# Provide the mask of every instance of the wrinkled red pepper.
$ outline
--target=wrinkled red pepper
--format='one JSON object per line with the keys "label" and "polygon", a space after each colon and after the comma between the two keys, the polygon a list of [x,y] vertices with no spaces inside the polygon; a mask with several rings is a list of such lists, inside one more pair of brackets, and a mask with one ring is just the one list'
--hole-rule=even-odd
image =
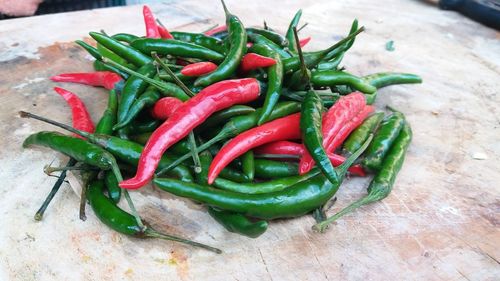
{"label": "wrinkled red pepper", "polygon": [[[85,105],[81,99],[75,94],[62,88],[58,87],[54,87],[54,90],[61,96],[62,96],[70,107],[72,112],[72,119],[73,127],[76,129],[87,132],[92,133],[94,132],[95,128],[94,124],[87,110]],[[84,138],[76,134],[75,134],[75,137]]]}
{"label": "wrinkled red pepper", "polygon": [[[278,141],[263,145],[253,149],[254,153],[259,154],[265,154],[288,155],[293,155],[302,156],[305,150],[303,145],[298,143],[287,141]],[[343,156],[331,153],[327,153],[330,160],[335,167],[340,165],[346,160]],[[349,171],[351,174],[363,177],[366,176],[366,172],[364,170],[361,165],[357,164],[350,167]]]}
{"label": "wrinkled red pepper", "polygon": [[182,101],[174,97],[164,97],[157,101],[151,110],[151,114],[153,118],[160,120],[165,120],[169,118],[175,111],[178,107],[182,105]]}
{"label": "wrinkled red pepper", "polygon": [[109,90],[114,89],[116,83],[122,81],[121,76],[115,73],[107,71],[95,71],[97,72],[81,73],[65,73],[53,76],[50,79],[55,82],[63,82],[78,83],[93,86],[103,87]]}
{"label": "wrinkled red pepper", "polygon": [[215,179],[218,175],[229,163],[249,150],[264,144],[271,142],[283,140],[300,139],[301,137],[301,133],[299,128],[300,120],[300,113],[296,113],[291,115],[271,121],[262,125],[248,130],[240,134],[227,143],[217,154],[210,165],[208,175],[208,183],[212,184]]}
{"label": "wrinkled red pepper", "polygon": [[146,28],[146,37],[151,38],[161,38],[157,23],[152,12],[148,6],[144,4],[143,9],[143,15]]}
{"label": "wrinkled red pepper", "polygon": [[240,63],[239,67],[239,71],[244,73],[258,68],[262,68],[271,66],[276,64],[276,61],[272,58],[267,57],[263,56],[253,53],[246,53],[248,54],[244,55]]}
{"label": "wrinkled red pepper", "polygon": [[196,77],[204,75],[209,73],[217,69],[217,65],[211,62],[200,62],[196,63],[188,64],[181,69],[181,74],[188,76]]}
{"label": "wrinkled red pepper", "polygon": [[[355,92],[342,97],[323,115],[322,122],[323,144],[325,148],[331,143],[334,138],[342,128],[347,123],[352,119],[365,107],[366,101],[364,95],[359,92]],[[315,163],[310,154],[306,150],[301,159],[299,165],[299,173],[302,174],[306,173],[311,170]]]}
{"label": "wrinkled red pepper", "polygon": [[236,104],[246,103],[257,99],[260,93],[260,86],[258,81],[253,78],[245,78],[243,79],[226,80],[211,85],[205,88],[196,95],[182,104],[160,127],[155,130],[146,144],[140,157],[136,174],[133,178],[120,182],[120,187],[130,189],[136,189],[145,185],[152,177],[164,152],[171,146],[186,136],[196,127],[202,123],[213,113]]}

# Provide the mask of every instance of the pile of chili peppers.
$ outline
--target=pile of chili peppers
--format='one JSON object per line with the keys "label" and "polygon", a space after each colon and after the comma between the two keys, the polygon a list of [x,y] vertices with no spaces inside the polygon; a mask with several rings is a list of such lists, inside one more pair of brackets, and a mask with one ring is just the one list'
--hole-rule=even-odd
{"label": "pile of chili peppers", "polygon": [[[76,42],[95,58],[93,73],[66,73],[50,77],[55,82],[84,84],[109,89],[108,106],[95,126],[83,102],[73,93],[58,87],[53,88],[68,104],[72,111],[73,127],[31,113],[21,112],[21,116],[38,119],[66,129],[71,135],[47,131],[32,134],[23,143],[24,147],[37,145],[49,147],[70,157],[66,167],[46,167],[45,172],[62,171],[57,182],[35,217],[40,221],[47,206],[63,182],[68,170],[80,170],[83,184],[79,217],[84,220],[87,201],[102,223],[121,233],[142,238],[160,238],[188,244],[220,253],[219,249],[183,238],[158,232],[143,221],[127,191],[145,187],[150,182],[160,190],[205,204],[209,214],[228,231],[254,238],[264,234],[271,219],[298,217],[312,212],[317,222],[313,229],[323,232],[331,222],[363,205],[378,201],[389,195],[412,137],[411,129],[403,114],[391,108],[389,114],[376,110],[373,104],[380,88],[396,84],[421,83],[421,78],[412,74],[388,72],[357,76],[346,71],[342,64],[342,59],[363,29],[355,19],[348,35],[325,50],[306,52],[301,50],[312,38],[298,39],[301,11],[296,12],[284,36],[267,26],[248,28],[222,4],[227,18],[225,24],[201,33],[170,31],[157,20],[147,5],[143,8],[146,36],[121,33],[112,35],[101,32],[89,32],[97,43],[93,46],[83,41]],[[363,177],[374,174],[367,195],[333,216],[326,217],[327,207],[347,175]],[[127,200],[129,212],[117,205],[122,196]]]}

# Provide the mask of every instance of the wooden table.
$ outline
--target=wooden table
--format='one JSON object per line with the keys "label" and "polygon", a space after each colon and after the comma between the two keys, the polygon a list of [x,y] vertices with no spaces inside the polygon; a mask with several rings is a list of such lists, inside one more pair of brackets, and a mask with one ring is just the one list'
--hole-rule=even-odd
{"label": "wooden table", "polygon": [[[56,85],[47,79],[51,75],[63,72],[91,71],[90,57],[71,41],[87,36],[88,31],[144,33],[140,6],[133,6],[0,21],[1,160],[0,177],[4,182],[0,188],[0,280],[233,280],[497,280],[500,275],[500,217],[500,106],[500,34],[453,12],[445,12],[423,2],[390,0],[382,2],[365,0],[351,1],[253,1],[227,1],[230,8],[247,25],[259,25],[265,19],[269,25],[283,31],[296,10],[303,7],[303,22],[310,23],[301,35],[314,37],[308,49],[317,49],[333,43],[346,33],[353,18],[358,18],[367,29],[346,57],[345,64],[350,72],[360,75],[381,71],[401,71],[419,73],[426,83],[419,85],[389,87],[381,91],[377,103],[380,109],[388,103],[405,113],[414,130],[414,140],[392,194],[385,200],[344,217],[324,235],[311,232],[313,220],[310,216],[272,222],[268,232],[254,240],[229,233],[211,219],[202,207],[182,199],[148,188],[132,194],[142,215],[160,229],[223,248],[224,254],[218,255],[163,241],[133,239],[114,233],[99,222],[90,209],[85,223],[77,219],[78,199],[67,185],[63,186],[41,222],[35,222],[32,216],[56,179],[42,174],[44,164],[64,164],[67,159],[47,149],[21,149],[23,138],[34,132],[53,128],[35,121],[17,118],[16,112],[22,108],[69,123],[70,110],[51,88]],[[154,11],[171,30],[200,31],[223,21],[223,12],[217,0],[207,4],[199,0],[175,1],[151,5]],[[94,119],[99,117],[105,105],[106,93],[101,89],[66,84],[62,86],[78,93],[87,104]],[[366,193],[367,180],[353,178],[344,184],[338,194],[338,199],[330,214]],[[395,52],[385,51],[385,42],[395,40]]]}

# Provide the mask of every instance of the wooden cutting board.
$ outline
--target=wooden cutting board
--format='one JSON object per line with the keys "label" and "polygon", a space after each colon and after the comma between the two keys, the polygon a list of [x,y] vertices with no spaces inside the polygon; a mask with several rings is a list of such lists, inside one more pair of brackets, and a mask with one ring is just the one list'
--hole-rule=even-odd
{"label": "wooden cutting board", "polygon": [[[349,72],[359,75],[382,71],[399,71],[417,73],[426,81],[421,85],[395,86],[381,90],[376,105],[380,109],[389,104],[405,113],[414,130],[414,140],[391,195],[384,201],[362,209],[341,219],[325,235],[311,232],[313,220],[310,216],[272,222],[267,233],[257,239],[250,239],[229,233],[210,218],[203,207],[151,188],[131,193],[141,214],[159,230],[184,236],[222,248],[225,254],[219,255],[164,241],[132,239],[113,232],[99,222],[90,209],[85,223],[78,219],[78,199],[67,184],[63,186],[41,222],[35,222],[32,217],[56,179],[43,174],[43,166],[50,163],[61,165],[68,161],[65,157],[46,149],[21,149],[21,142],[32,132],[55,129],[39,122],[17,118],[17,110],[28,110],[69,124],[71,111],[51,88],[56,85],[46,78],[57,73],[88,71],[92,70],[90,57],[71,41],[87,36],[89,31],[144,33],[140,6],[133,6],[0,21],[0,64],[1,132],[0,203],[0,280],[352,280],[497,280],[500,275],[500,217],[500,129],[500,34],[453,12],[441,11],[426,2],[389,0],[382,3],[366,0],[348,1],[226,1],[231,11],[240,16],[246,25],[261,25],[264,19],[271,27],[284,31],[296,10],[303,7],[303,22],[310,23],[300,36],[313,36],[308,51],[325,47],[343,36],[355,17],[367,28],[343,61]],[[173,0],[151,5],[152,9],[171,30],[201,31],[224,21],[219,1]],[[94,121],[98,119],[106,103],[106,92],[102,89],[66,84],[62,86],[79,94],[88,106]],[[351,178],[341,188],[331,214],[364,194],[368,183],[367,179]],[[385,51],[385,43],[394,40],[395,51]]]}

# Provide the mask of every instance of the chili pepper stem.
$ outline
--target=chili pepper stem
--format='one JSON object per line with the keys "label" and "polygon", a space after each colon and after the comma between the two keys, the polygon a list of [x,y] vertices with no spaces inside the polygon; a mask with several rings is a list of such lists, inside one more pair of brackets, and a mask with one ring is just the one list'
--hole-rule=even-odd
{"label": "chili pepper stem", "polygon": [[137,77],[141,79],[155,87],[162,91],[166,91],[165,87],[166,87],[164,83],[160,81],[155,80],[137,72],[119,64],[107,58],[102,58],[102,61],[106,64],[108,64],[119,69],[120,70]]}
{"label": "chili pepper stem", "polygon": [[189,134],[189,143],[193,160],[194,164],[194,170],[197,174],[202,172],[201,162],[197,151],[197,147],[194,134],[192,130]]}
{"label": "chili pepper stem", "polygon": [[303,29],[308,25],[308,22],[307,22],[305,23],[301,26],[301,27],[297,29],[297,32],[299,32]]}
{"label": "chili pepper stem", "polygon": [[82,166],[69,166],[57,167],[53,167],[49,165],[46,165],[43,170],[45,174],[50,175],[54,172],[61,171],[80,170],[86,171],[89,170],[99,170],[88,167]]}
{"label": "chili pepper stem", "polygon": [[228,10],[224,1],[225,0],[221,0],[222,5],[226,16],[227,18],[230,14],[229,10]]}
{"label": "chili pepper stem", "polygon": [[151,55],[154,58],[155,62],[159,64],[171,77],[174,81],[188,96],[193,97],[195,94],[183,83],[182,82],[172,71],[160,58],[157,54],[156,52],[152,52]]}
{"label": "chili pepper stem", "polygon": [[80,220],[85,221],[86,221],[87,218],[85,212],[86,202],[86,198],[87,184],[85,183],[82,187],[82,189],[80,195],[80,201],[79,212],[79,216]]}
{"label": "chili pepper stem", "polygon": [[[35,212],[34,219],[37,221],[41,221],[43,217],[43,215],[45,211],[57,192],[64,181],[64,180],[66,176],[66,170],[63,170],[61,174],[59,175],[58,179],[54,185],[44,201],[36,213]],[[76,164],[77,162],[75,159],[71,158],[66,165],[67,166],[71,166]]]}
{"label": "chili pepper stem", "polygon": [[219,24],[215,24],[213,25],[207,29],[202,31],[201,33],[204,33],[213,29],[219,26]]}
{"label": "chili pepper stem", "polygon": [[160,239],[174,241],[186,244],[192,246],[201,248],[220,254],[222,253],[222,250],[201,243],[186,239],[178,237],[171,235],[161,233],[151,228],[146,228],[144,231],[144,235],[147,237],[154,238],[158,238]]}
{"label": "chili pepper stem", "polygon": [[76,129],[72,127],[53,120],[31,113],[23,111],[19,111],[19,114],[21,118],[32,118],[43,122],[48,123],[66,130],[93,141],[95,140],[94,136],[92,134],[79,130]]}

